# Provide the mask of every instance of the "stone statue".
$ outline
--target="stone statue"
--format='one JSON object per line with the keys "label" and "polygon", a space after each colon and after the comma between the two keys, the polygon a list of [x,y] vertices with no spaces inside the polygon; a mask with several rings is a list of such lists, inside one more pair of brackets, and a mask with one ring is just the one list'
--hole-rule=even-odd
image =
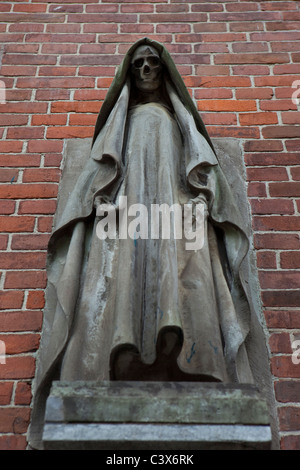
{"label": "stone statue", "polygon": [[[38,448],[46,398],[53,380],[77,381],[114,380],[199,381],[209,382],[252,383],[253,379],[249,364],[246,343],[250,322],[249,304],[240,274],[240,265],[247,253],[249,245],[235,198],[220,167],[214,148],[196,108],[172,59],[163,45],[146,38],[135,43],[128,51],[107,94],[97,120],[91,153],[51,237],[49,248],[47,301],[37,371],[30,438],[32,447]],[[140,232],[136,237],[119,237],[121,228],[117,224],[115,237],[101,239],[96,233],[103,216],[98,209],[105,203],[120,213],[120,205],[126,196],[127,207],[142,203],[148,209],[154,204],[202,206],[204,210],[203,222],[204,238],[201,249],[187,250],[184,239],[142,237]]]}

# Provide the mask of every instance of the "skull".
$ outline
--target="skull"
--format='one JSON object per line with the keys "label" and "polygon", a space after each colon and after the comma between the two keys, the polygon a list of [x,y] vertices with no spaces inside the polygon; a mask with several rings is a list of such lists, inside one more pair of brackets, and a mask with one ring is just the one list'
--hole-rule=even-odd
{"label": "skull", "polygon": [[162,65],[159,56],[158,52],[153,48],[149,46],[139,46],[133,55],[131,63],[131,71],[134,81],[135,85],[140,91],[147,92],[151,92],[156,90],[160,87],[161,83]]}

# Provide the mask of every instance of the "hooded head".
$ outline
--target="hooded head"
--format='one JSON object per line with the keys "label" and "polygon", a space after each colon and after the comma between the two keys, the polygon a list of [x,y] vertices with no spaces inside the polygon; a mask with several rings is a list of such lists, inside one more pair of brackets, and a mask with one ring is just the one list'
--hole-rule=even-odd
{"label": "hooded head", "polygon": [[[93,140],[94,143],[100,131],[104,125],[111,111],[117,100],[126,81],[130,78],[135,59],[141,58],[140,53],[144,54],[144,60],[147,57],[157,57],[166,79],[170,80],[177,94],[184,105],[194,118],[198,131],[203,135],[213,150],[213,146],[204,124],[179,72],[178,71],[172,58],[164,45],[148,38],[144,38],[139,40],[131,46],[125,55],[122,62],[117,71],[114,79],[103,103],[97,119]],[[138,61],[137,65],[140,65]]]}

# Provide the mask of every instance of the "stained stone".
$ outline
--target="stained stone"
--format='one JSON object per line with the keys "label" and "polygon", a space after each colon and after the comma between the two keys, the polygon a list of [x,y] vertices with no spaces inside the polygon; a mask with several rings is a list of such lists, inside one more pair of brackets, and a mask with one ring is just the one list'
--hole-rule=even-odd
{"label": "stained stone", "polygon": [[270,447],[271,437],[267,404],[253,385],[232,385],[213,383],[174,382],[105,382],[54,382],[47,404],[43,441],[45,449],[204,449],[208,448],[221,449],[266,449]]}

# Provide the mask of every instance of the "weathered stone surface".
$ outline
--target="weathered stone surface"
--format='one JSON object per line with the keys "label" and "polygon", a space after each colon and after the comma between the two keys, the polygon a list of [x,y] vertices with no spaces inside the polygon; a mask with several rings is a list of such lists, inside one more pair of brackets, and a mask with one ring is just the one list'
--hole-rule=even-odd
{"label": "weathered stone surface", "polygon": [[45,450],[113,450],[117,451],[128,450],[194,450],[266,450],[270,448],[271,433],[269,426],[231,425],[183,425],[175,424],[171,425],[145,424],[98,424],[94,423],[78,424],[50,424],[45,425],[44,438]]}
{"label": "weathered stone surface", "polygon": [[230,385],[215,383],[173,382],[113,382],[55,382],[47,402],[46,419],[43,438],[45,449],[209,449],[240,449],[257,448],[266,449],[270,447],[271,435],[267,405],[253,385]]}
{"label": "weathered stone surface", "polygon": [[63,422],[117,422],[176,423],[269,424],[269,417],[266,402],[262,400],[255,387],[248,385],[205,384],[189,382],[112,382],[76,382],[72,383],[64,382],[55,382],[47,404],[46,419],[50,421]]}

